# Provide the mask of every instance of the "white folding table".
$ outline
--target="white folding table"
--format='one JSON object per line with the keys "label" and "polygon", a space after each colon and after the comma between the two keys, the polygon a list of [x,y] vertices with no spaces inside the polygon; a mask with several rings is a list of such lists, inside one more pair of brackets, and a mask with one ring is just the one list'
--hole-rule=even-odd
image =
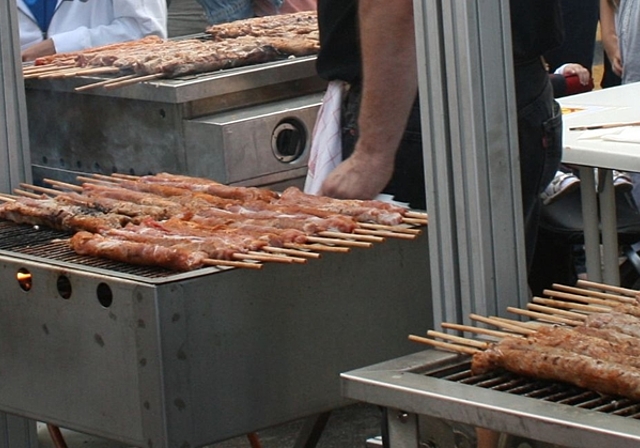
{"label": "white folding table", "polygon": [[[612,133],[628,132],[630,128],[616,128],[577,130],[571,130],[576,127],[594,127],[605,124],[639,122],[640,118],[640,82],[561,98],[559,102],[563,109],[563,163],[578,166],[580,171],[582,208],[584,227],[587,275],[590,281],[620,285],[616,214],[612,170],[640,172],[640,141],[633,141],[633,136],[626,141],[615,141],[611,138],[623,138],[622,135],[612,137]],[[599,224],[602,234],[602,252],[600,246]],[[634,127],[633,131],[640,133],[640,127]],[[597,184],[595,172],[596,167],[598,180]]]}

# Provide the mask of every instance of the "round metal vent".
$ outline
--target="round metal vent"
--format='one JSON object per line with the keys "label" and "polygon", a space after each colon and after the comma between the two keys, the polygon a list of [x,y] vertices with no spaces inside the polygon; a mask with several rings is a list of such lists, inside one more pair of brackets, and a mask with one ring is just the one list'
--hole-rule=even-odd
{"label": "round metal vent", "polygon": [[290,163],[300,158],[306,149],[308,134],[307,130],[303,122],[296,118],[286,118],[279,122],[274,129],[271,140],[272,151],[276,158],[281,162],[286,163]]}

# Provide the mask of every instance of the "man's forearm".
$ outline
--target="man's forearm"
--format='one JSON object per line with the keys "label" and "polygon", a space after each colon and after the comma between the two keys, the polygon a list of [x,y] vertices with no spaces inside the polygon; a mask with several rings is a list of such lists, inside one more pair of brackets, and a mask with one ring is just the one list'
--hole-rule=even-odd
{"label": "man's forearm", "polygon": [[391,151],[395,154],[407,121],[417,90],[417,75],[413,13],[413,4],[411,0],[365,0],[359,2],[359,14],[363,67],[363,87],[360,117],[359,151]]}

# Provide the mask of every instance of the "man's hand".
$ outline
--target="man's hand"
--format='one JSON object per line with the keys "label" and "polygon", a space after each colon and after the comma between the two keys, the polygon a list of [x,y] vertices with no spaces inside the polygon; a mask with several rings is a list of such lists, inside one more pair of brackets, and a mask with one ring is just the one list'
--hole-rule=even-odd
{"label": "man's hand", "polygon": [[366,200],[375,198],[384,188],[392,177],[394,164],[393,153],[367,154],[357,148],[355,152],[331,172],[323,184],[319,193],[320,195],[343,199],[361,199]]}
{"label": "man's hand", "polygon": [[32,61],[40,57],[45,56],[52,55],[56,53],[55,45],[52,39],[47,39],[43,41],[33,45],[22,52],[22,62]]}

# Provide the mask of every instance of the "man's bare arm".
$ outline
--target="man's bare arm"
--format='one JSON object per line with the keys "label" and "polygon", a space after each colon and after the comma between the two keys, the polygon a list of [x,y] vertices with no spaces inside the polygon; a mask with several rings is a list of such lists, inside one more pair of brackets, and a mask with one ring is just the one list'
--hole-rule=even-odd
{"label": "man's bare arm", "polygon": [[369,199],[379,194],[391,178],[395,156],[417,92],[417,74],[412,0],[364,0],[359,2],[359,15],[363,65],[363,76],[362,97],[359,124],[359,140],[351,157],[339,165],[324,182],[320,194],[335,197]]}

